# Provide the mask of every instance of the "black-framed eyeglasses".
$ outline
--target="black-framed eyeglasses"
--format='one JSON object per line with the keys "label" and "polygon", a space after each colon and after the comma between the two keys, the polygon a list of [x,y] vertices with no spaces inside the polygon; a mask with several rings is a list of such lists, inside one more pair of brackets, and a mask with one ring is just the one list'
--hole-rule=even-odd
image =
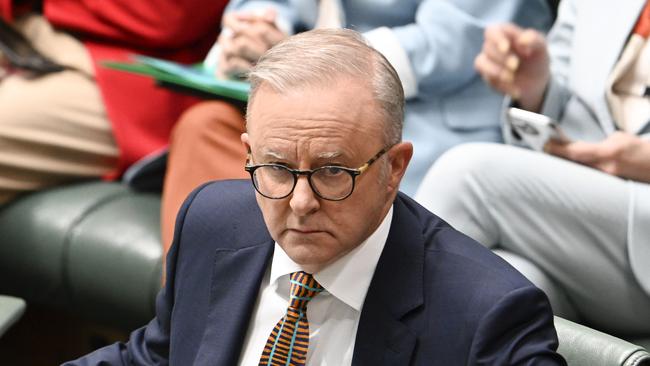
{"label": "black-framed eyeglasses", "polygon": [[377,160],[393,146],[382,149],[365,163],[357,169],[339,166],[324,166],[311,170],[296,170],[280,164],[268,164],[250,165],[251,158],[249,154],[245,169],[251,176],[252,183],[257,192],[268,199],[282,199],[291,195],[294,190],[300,175],[306,175],[310,186],[316,195],[324,200],[337,201],[343,200],[351,195],[355,187],[356,177],[362,174]]}

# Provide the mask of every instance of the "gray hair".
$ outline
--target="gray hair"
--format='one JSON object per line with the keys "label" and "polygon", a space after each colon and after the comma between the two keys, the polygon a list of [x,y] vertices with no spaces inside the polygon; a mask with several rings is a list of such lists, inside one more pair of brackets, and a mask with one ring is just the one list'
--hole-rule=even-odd
{"label": "gray hair", "polygon": [[404,114],[404,92],[397,73],[384,56],[369,45],[362,35],[355,31],[344,29],[318,29],[298,34],[288,38],[275,46],[263,55],[248,76],[251,86],[251,91],[248,103],[250,109],[256,93],[262,84],[268,84],[275,92],[283,93],[292,88],[308,86],[323,86],[330,85],[342,76],[347,76],[360,80],[368,80],[374,97],[380,107],[384,120],[384,137],[387,144],[392,145],[401,141],[401,137]]}

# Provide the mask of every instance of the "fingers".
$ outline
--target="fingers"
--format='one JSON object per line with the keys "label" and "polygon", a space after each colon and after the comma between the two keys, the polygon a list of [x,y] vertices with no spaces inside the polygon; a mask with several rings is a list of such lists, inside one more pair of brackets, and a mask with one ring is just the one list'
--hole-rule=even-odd
{"label": "fingers", "polygon": [[551,142],[544,147],[546,151],[555,155],[572,161],[601,171],[610,175],[621,176],[625,175],[621,162],[617,157],[617,152],[605,143],[594,143],[578,142],[563,144],[556,142]]}
{"label": "fingers", "polygon": [[234,33],[240,32],[247,27],[250,22],[256,21],[259,17],[251,12],[229,12],[224,15],[222,22],[222,27],[231,29]]}
{"label": "fingers", "polygon": [[252,69],[253,63],[245,59],[237,57],[233,57],[226,59],[223,55],[221,59],[220,57],[219,66],[217,72],[217,77],[223,79],[233,79],[244,78],[248,72]]}
{"label": "fingers", "polygon": [[527,58],[532,56],[536,53],[542,51],[546,49],[546,41],[544,36],[539,32],[533,29],[526,29],[516,38],[513,47],[517,54]]}
{"label": "fingers", "polygon": [[234,36],[245,36],[263,42],[270,48],[286,37],[286,34],[279,30],[275,24],[276,14],[273,9],[267,9],[261,12],[234,12],[226,14],[223,21],[223,27],[231,30]]}
{"label": "fingers", "polygon": [[645,181],[650,181],[650,175],[645,174],[649,167],[648,160],[650,153],[650,143],[644,141],[637,136],[620,132],[615,132],[606,139],[597,143],[580,142],[564,143],[551,141],[545,145],[545,151],[552,154],[599,170],[608,174],[624,178]]}
{"label": "fingers", "polygon": [[223,19],[223,30],[218,40],[221,47],[221,54],[217,72],[217,77],[240,77],[246,74],[266,51],[286,37],[287,36],[275,26],[276,12],[272,9],[267,9],[261,12],[232,12],[225,15]]}
{"label": "fingers", "polygon": [[520,61],[519,57],[515,54],[511,52],[501,52],[502,49],[510,49],[509,44],[503,43],[501,45],[497,45],[497,47],[487,47],[484,45],[482,52],[490,61],[504,65],[507,69],[512,70],[517,70]]}
{"label": "fingers", "polygon": [[502,24],[499,25],[487,27],[485,31],[485,39],[482,50],[475,60],[475,68],[489,85],[502,92],[510,95],[516,98],[520,92],[515,84],[515,77],[521,61],[519,56],[513,46],[519,36],[523,33],[522,29],[512,24]]}
{"label": "fingers", "polygon": [[265,8],[260,15],[260,19],[261,19],[269,23],[275,23],[277,15],[276,10],[272,8]]}
{"label": "fingers", "polygon": [[548,54],[546,50],[546,42],[544,36],[534,29],[523,29],[513,24],[500,24],[487,27],[485,31],[485,39],[481,52],[475,60],[475,68],[488,85],[518,101],[524,109],[536,111],[540,108],[549,76],[548,63]]}
{"label": "fingers", "polygon": [[490,39],[496,43],[502,53],[506,53],[511,51],[512,44],[513,44],[517,37],[521,35],[524,29],[512,23],[503,23],[505,24],[500,24],[486,28],[486,37]]}
{"label": "fingers", "polygon": [[567,146],[568,144],[562,143],[552,139],[550,139],[550,140],[546,142],[543,149],[546,153],[567,159],[568,159]]}
{"label": "fingers", "polygon": [[513,45],[518,37],[525,31],[525,30],[514,24],[506,23],[486,27],[484,34],[485,39],[484,43],[484,47],[494,48],[497,54],[506,55],[513,53]]}
{"label": "fingers", "polygon": [[273,23],[276,21],[277,14],[275,9],[271,8],[266,8],[260,11],[238,11],[230,12],[224,15],[223,21],[223,25],[227,27],[236,27],[240,24],[248,22],[259,21],[263,21]]}
{"label": "fingers", "polygon": [[594,167],[598,167],[602,162],[610,160],[610,151],[601,143],[591,143],[580,141],[566,143],[550,140],[545,146],[544,150],[548,153],[554,155],[582,164]]}
{"label": "fingers", "polygon": [[278,29],[274,22],[270,22],[258,20],[257,21],[249,22],[247,26],[236,32],[236,36],[245,36],[263,42],[269,49],[286,37],[284,33]]}
{"label": "fingers", "polygon": [[484,53],[480,53],[475,60],[475,68],[481,75],[485,81],[487,83],[495,89],[516,99],[519,95],[519,91],[516,85],[513,83],[515,74],[512,71],[508,69],[504,62],[494,62],[489,56]]}
{"label": "fingers", "polygon": [[265,42],[245,35],[235,35],[237,36],[225,37],[221,42],[222,52],[227,59],[234,57],[246,59],[250,62],[255,63],[269,48]]}
{"label": "fingers", "polygon": [[236,78],[241,78],[250,70],[259,57],[255,55],[261,54],[266,48],[248,40],[244,40],[240,38],[235,38],[231,35],[222,33],[218,41],[221,47],[221,51],[219,55],[219,60],[217,65],[216,76],[221,79]]}

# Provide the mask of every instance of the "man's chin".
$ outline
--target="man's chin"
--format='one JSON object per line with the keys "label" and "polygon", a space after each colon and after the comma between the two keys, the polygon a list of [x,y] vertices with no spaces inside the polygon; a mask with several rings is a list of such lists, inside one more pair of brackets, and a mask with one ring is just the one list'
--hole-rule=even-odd
{"label": "man's chin", "polygon": [[279,244],[288,256],[296,263],[306,270],[312,273],[319,269],[329,261],[325,252],[326,246],[323,241],[303,240],[294,240],[297,238],[289,236]]}

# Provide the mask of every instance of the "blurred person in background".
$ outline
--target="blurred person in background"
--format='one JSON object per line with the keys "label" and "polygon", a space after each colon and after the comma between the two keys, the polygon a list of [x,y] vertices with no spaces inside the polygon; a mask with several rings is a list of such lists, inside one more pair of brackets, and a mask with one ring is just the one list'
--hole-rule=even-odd
{"label": "blurred person in background", "polygon": [[[488,27],[482,53],[476,58],[476,67],[490,85],[509,96],[506,104],[541,113],[557,121],[572,142],[549,140],[543,154],[511,146],[488,144],[467,144],[451,150],[433,166],[416,195],[417,200],[460,230],[488,247],[506,250],[509,260],[541,288],[543,279],[534,273],[538,269],[551,280],[549,293],[555,312],[600,329],[621,335],[650,335],[650,143],[650,61],[650,3],[642,0],[624,2],[565,0],[560,3],[558,19],[547,39],[536,31],[509,24]],[[517,144],[517,137],[509,127],[504,127],[505,139]]]}
{"label": "blurred person in background", "polygon": [[98,1],[90,0],[55,0],[34,1],[0,0],[0,16],[28,40],[38,52],[63,67],[63,71],[38,75],[5,63],[0,85],[0,205],[22,194],[81,179],[104,177],[111,178],[118,177],[124,169],[142,157],[167,145],[171,128],[183,110],[197,101],[193,98],[156,87],[150,79],[104,68],[100,63],[104,60],[128,60],[131,53],[144,54],[185,63],[197,62],[204,57],[218,35],[220,18],[227,1],[199,0]]}

